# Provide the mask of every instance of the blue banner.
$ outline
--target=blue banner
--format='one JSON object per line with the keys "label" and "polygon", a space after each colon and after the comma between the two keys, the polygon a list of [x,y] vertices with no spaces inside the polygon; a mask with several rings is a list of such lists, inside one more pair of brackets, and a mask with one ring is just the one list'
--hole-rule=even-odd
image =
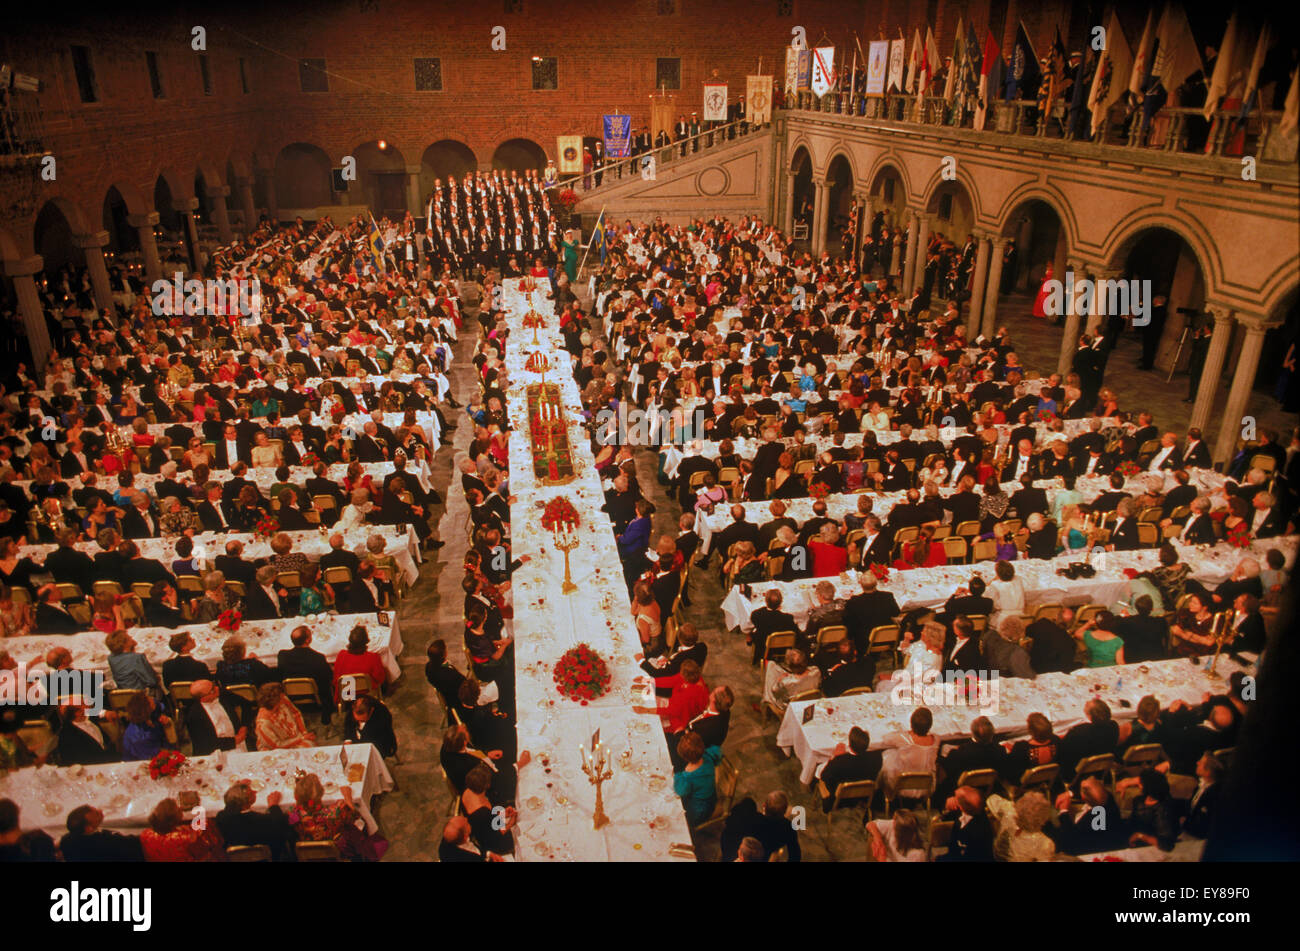
{"label": "blue banner", "polygon": [[812,51],[806,49],[798,51],[796,88],[799,90],[809,89],[811,85],[812,61]]}
{"label": "blue banner", "polygon": [[605,150],[608,158],[625,158],[631,155],[631,115],[611,114],[603,116],[603,126]]}

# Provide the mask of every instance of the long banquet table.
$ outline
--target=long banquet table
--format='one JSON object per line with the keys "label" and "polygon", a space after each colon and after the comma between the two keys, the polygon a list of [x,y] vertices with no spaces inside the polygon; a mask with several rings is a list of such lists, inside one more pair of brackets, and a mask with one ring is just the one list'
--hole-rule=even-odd
{"label": "long banquet table", "polygon": [[[801,764],[800,782],[809,783],[818,775],[838,744],[847,742],[849,730],[856,725],[869,733],[873,749],[881,749],[888,734],[907,732],[912,710],[924,705],[934,714],[932,733],[942,742],[968,737],[972,719],[986,715],[1004,740],[1027,734],[1026,717],[1035,711],[1047,715],[1057,736],[1085,720],[1084,703],[1096,696],[1107,702],[1115,719],[1134,718],[1139,699],[1151,693],[1164,708],[1177,699],[1196,705],[1205,693],[1222,693],[1229,675],[1235,670],[1252,671],[1254,664],[1240,664],[1223,654],[1217,664],[1218,680],[1208,676],[1206,659],[1181,659],[1099,668],[1082,668],[1071,673],[1045,673],[1034,679],[999,678],[986,703],[917,703],[911,687],[898,691],[873,693],[790,703],[777,735],[777,746],[797,756]],[[807,707],[816,708],[811,720],[803,722]]]}
{"label": "long banquet table", "polygon": [[[277,653],[292,647],[291,632],[304,623],[312,629],[312,648],[322,653],[331,664],[347,646],[349,634],[356,625],[364,625],[370,634],[370,649],[377,653],[392,679],[397,679],[401,672],[397,660],[403,648],[396,612],[389,612],[389,624],[381,625],[374,614],[334,614],[243,622],[236,633],[220,629],[214,623],[184,625],[175,629],[148,627],[131,627],[131,635],[137,644],[137,649],[156,670],[173,655],[168,645],[171,636],[182,631],[190,633],[196,643],[191,656],[214,669],[221,656],[222,643],[233,633],[245,642],[248,654],[273,667],[277,665]],[[16,660],[27,660],[29,669],[44,669],[42,665],[31,663],[35,658],[42,657],[52,648],[64,647],[71,652],[75,670],[105,672],[107,685],[112,686],[104,635],[96,630],[70,635],[32,635],[4,639],[4,648]]]}
{"label": "long banquet table", "polygon": [[[672,788],[672,770],[658,715],[633,709],[655,710],[652,685],[632,659],[639,646],[609,517],[598,509],[605,501],[587,438],[579,424],[581,403],[546,292],[547,280],[538,280],[537,302],[547,313],[548,326],[538,331],[539,347],[521,323],[529,297],[509,281],[504,292],[504,311],[510,332],[505,361],[511,383],[506,397],[511,421],[512,554],[532,559],[513,573],[515,657],[519,747],[530,750],[534,761],[519,772],[518,857],[523,860],[671,861],[670,846],[692,842],[682,807]],[[540,349],[554,362],[546,383],[559,386],[578,477],[564,486],[540,486],[533,470],[525,390],[542,377],[523,368],[528,354]],[[613,680],[609,692],[585,706],[560,696],[553,681],[553,667],[566,650],[584,642],[605,658]],[[569,557],[576,592],[563,594],[564,559],[540,524],[541,509],[556,496],[567,496],[580,514],[579,546]],[[613,756],[613,776],[603,786],[604,808],[611,821],[599,831],[592,828],[595,790],[583,772],[578,746],[588,746],[596,729]]]}
{"label": "long banquet table", "polygon": [[[199,804],[210,821],[223,807],[224,792],[238,780],[249,780],[258,797],[253,808],[265,812],[267,795],[279,790],[286,809],[292,806],[296,771],[316,774],[324,787],[324,803],[340,802],[342,785],[351,785],[355,805],[372,834],[378,827],[368,806],[373,796],[392,789],[395,783],[378,750],[370,743],[257,752],[233,752],[188,758],[176,777],[151,780],[146,761],[84,766],[57,767],[45,765],[0,776],[0,797],[11,798],[21,806],[24,829],[42,828],[56,840],[67,832],[66,817],[71,810],[89,802],[105,813],[104,827],[125,832],[138,832],[146,826],[149,814],[161,800],[189,790],[198,794]],[[365,763],[363,778],[349,784],[341,756],[346,751],[348,763]]]}

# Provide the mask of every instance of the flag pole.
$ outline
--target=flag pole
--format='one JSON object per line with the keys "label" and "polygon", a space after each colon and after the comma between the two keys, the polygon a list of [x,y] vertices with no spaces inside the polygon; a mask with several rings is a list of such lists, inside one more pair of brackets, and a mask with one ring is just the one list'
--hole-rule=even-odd
{"label": "flag pole", "polygon": [[[585,261],[590,251],[593,242],[590,239],[584,250],[584,254],[578,270],[580,274],[585,266]],[[598,217],[596,226],[598,229],[603,218],[603,216],[606,206],[603,205]],[[593,229],[593,239],[595,232]]]}

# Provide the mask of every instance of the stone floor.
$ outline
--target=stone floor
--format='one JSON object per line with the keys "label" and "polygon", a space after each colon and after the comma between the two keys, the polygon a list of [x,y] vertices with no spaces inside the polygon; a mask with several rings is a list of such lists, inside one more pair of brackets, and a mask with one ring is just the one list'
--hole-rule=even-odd
{"label": "stone floor", "polygon": [[[437,763],[443,712],[434,692],[422,676],[426,643],[438,635],[446,640],[452,661],[463,669],[460,564],[466,545],[468,512],[458,479],[444,493],[447,497],[438,532],[448,544],[423,565],[421,578],[404,599],[399,615],[405,648],[400,660],[404,674],[389,702],[401,744],[400,763],[392,767],[398,788],[375,801],[376,815],[392,844],[386,860],[429,860],[436,852],[438,838],[452,802]],[[739,794],[761,798],[774,789],[786,790],[794,807],[803,806],[808,821],[801,840],[805,861],[865,860],[867,852],[861,826],[862,808],[836,815],[829,831],[815,794],[798,782],[799,762],[782,754],[775,746],[776,723],[757,712],[762,683],[741,634],[724,631],[719,605],[724,595],[715,563],[711,571],[695,571],[686,614],[710,648],[705,678],[710,685],[729,684],[737,696],[724,753],[741,768]],[[1123,338],[1110,360],[1105,383],[1117,392],[1122,408],[1150,409],[1159,425],[1181,430],[1187,425],[1191,406],[1182,402],[1188,383],[1184,374],[1166,385],[1163,374],[1136,370],[1139,342]],[[1061,329],[1028,316],[1031,300],[1008,296],[999,303],[1000,320],[1010,327],[1023,364],[1048,373],[1056,366]],[[655,454],[646,450],[636,456],[641,488],[655,504],[654,532],[675,534],[679,508],[658,483]],[[474,328],[468,325],[455,348],[456,360],[450,376],[456,400],[467,404],[476,386],[473,364]],[[442,487],[452,482],[454,457],[467,446],[472,429],[461,412],[451,443],[440,450],[435,461],[435,483]],[[1261,391],[1252,395],[1250,407],[1261,425],[1294,426],[1295,416],[1282,413],[1272,397]],[[718,829],[697,835],[697,855],[705,862],[719,859]],[[477,287],[462,287],[467,318],[477,314]]]}

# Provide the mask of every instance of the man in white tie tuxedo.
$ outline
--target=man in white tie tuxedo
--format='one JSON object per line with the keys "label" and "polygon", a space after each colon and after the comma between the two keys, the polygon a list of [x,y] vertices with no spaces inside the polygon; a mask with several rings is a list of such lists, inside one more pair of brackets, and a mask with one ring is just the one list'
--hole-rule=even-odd
{"label": "man in white tie tuxedo", "polygon": [[1166,432],[1161,438],[1161,446],[1148,465],[1148,471],[1155,473],[1167,469],[1176,469],[1182,466],[1182,459],[1177,450],[1177,435],[1172,432]]}
{"label": "man in white tie tuxedo", "polygon": [[1258,539],[1269,538],[1282,534],[1283,530],[1282,520],[1275,504],[1274,496],[1269,492],[1265,490],[1256,493],[1252,502],[1251,525],[1252,534]]}
{"label": "man in white tie tuxedo", "polygon": [[[1215,541],[1212,521],[1209,516],[1210,502],[1206,497],[1198,497],[1190,503],[1190,513],[1179,534],[1179,541],[1188,545],[1211,544]],[[1165,520],[1165,524],[1173,524],[1171,520]]]}

